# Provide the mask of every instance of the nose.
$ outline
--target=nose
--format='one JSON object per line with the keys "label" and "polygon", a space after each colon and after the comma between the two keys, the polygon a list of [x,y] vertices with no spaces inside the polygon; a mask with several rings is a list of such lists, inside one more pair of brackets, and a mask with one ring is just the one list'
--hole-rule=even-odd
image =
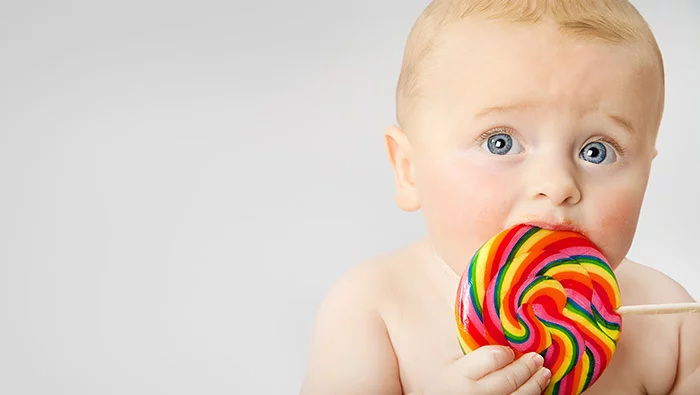
{"label": "nose", "polygon": [[550,200],[553,205],[576,205],[581,199],[581,192],[575,176],[575,168],[567,163],[557,162],[558,163],[551,162],[544,163],[533,169],[529,184],[529,193],[530,197],[537,200],[546,199]]}

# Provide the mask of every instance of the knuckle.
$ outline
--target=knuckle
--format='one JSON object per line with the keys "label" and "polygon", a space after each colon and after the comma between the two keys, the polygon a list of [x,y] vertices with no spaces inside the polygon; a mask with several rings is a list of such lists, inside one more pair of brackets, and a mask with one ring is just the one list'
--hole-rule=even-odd
{"label": "knuckle", "polygon": [[537,367],[531,355],[527,355],[521,358],[522,367],[523,366],[526,368],[530,375],[534,373],[537,369]]}
{"label": "knuckle", "polygon": [[520,386],[518,376],[515,372],[511,371],[504,372],[505,374],[505,380],[507,384],[507,386],[511,392],[517,390]]}
{"label": "knuckle", "polygon": [[543,389],[541,389],[536,385],[528,382],[517,390],[518,391],[513,391],[511,395],[538,395],[542,393]]}

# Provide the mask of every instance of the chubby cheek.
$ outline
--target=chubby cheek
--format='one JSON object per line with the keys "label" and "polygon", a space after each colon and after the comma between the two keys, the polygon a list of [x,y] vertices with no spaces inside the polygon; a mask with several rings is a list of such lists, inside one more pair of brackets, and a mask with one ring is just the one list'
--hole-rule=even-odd
{"label": "chubby cheek", "polygon": [[613,269],[617,267],[627,255],[635,234],[643,198],[644,191],[639,191],[634,188],[623,189],[607,194],[605,198],[601,198],[596,208],[589,214],[592,219],[586,228],[590,229],[589,237],[604,253]]}
{"label": "chubby cheek", "polygon": [[421,208],[431,240],[441,257],[453,267],[461,269],[465,267],[477,249],[491,237],[501,231],[508,217],[514,194],[512,181],[507,174],[485,171],[457,159],[431,160],[416,176],[416,186],[418,190]]}

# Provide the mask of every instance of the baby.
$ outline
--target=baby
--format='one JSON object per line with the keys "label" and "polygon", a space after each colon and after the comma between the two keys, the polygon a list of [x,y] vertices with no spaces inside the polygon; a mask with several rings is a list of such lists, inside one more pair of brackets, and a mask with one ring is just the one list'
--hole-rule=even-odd
{"label": "baby", "polygon": [[[492,236],[516,224],[525,223],[551,229],[576,230],[589,238],[603,251],[617,275],[624,305],[693,301],[689,294],[676,282],[661,273],[625,258],[634,236],[652,162],[656,154],[655,143],[664,105],[664,72],[661,54],[646,22],[626,0],[434,0],[420,16],[407,41],[397,92],[397,124],[384,132],[388,155],[395,177],[397,206],[406,211],[422,210],[428,236],[404,248],[355,266],[334,285],[318,312],[302,394],[540,394],[552,376],[538,355],[528,354],[517,359],[508,348],[488,345],[466,355],[459,349],[453,312],[456,289],[461,274],[475,251]],[[611,364],[585,394],[700,394],[700,313],[653,316],[624,316],[621,336]]]}

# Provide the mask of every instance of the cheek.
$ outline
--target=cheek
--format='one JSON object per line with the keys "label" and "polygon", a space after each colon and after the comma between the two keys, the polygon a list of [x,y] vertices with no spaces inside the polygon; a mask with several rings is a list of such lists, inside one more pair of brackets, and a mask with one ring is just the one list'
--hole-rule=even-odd
{"label": "cheek", "polygon": [[642,201],[643,192],[627,190],[609,194],[605,204],[599,206],[593,216],[595,220],[590,224],[589,229],[594,229],[595,233],[591,235],[592,240],[600,247],[614,268],[618,266],[625,257],[628,252],[633,240],[637,225]]}
{"label": "cheek", "polygon": [[638,217],[638,204],[625,198],[614,198],[609,202],[608,207],[600,217],[600,229],[604,230],[607,233],[626,234],[635,229]]}
{"label": "cheek", "polygon": [[470,258],[483,243],[501,230],[508,217],[511,199],[504,192],[513,190],[511,180],[502,175],[496,176],[455,160],[456,161],[431,161],[416,178],[416,185],[418,189],[422,213],[431,238],[444,259],[463,261]]}

